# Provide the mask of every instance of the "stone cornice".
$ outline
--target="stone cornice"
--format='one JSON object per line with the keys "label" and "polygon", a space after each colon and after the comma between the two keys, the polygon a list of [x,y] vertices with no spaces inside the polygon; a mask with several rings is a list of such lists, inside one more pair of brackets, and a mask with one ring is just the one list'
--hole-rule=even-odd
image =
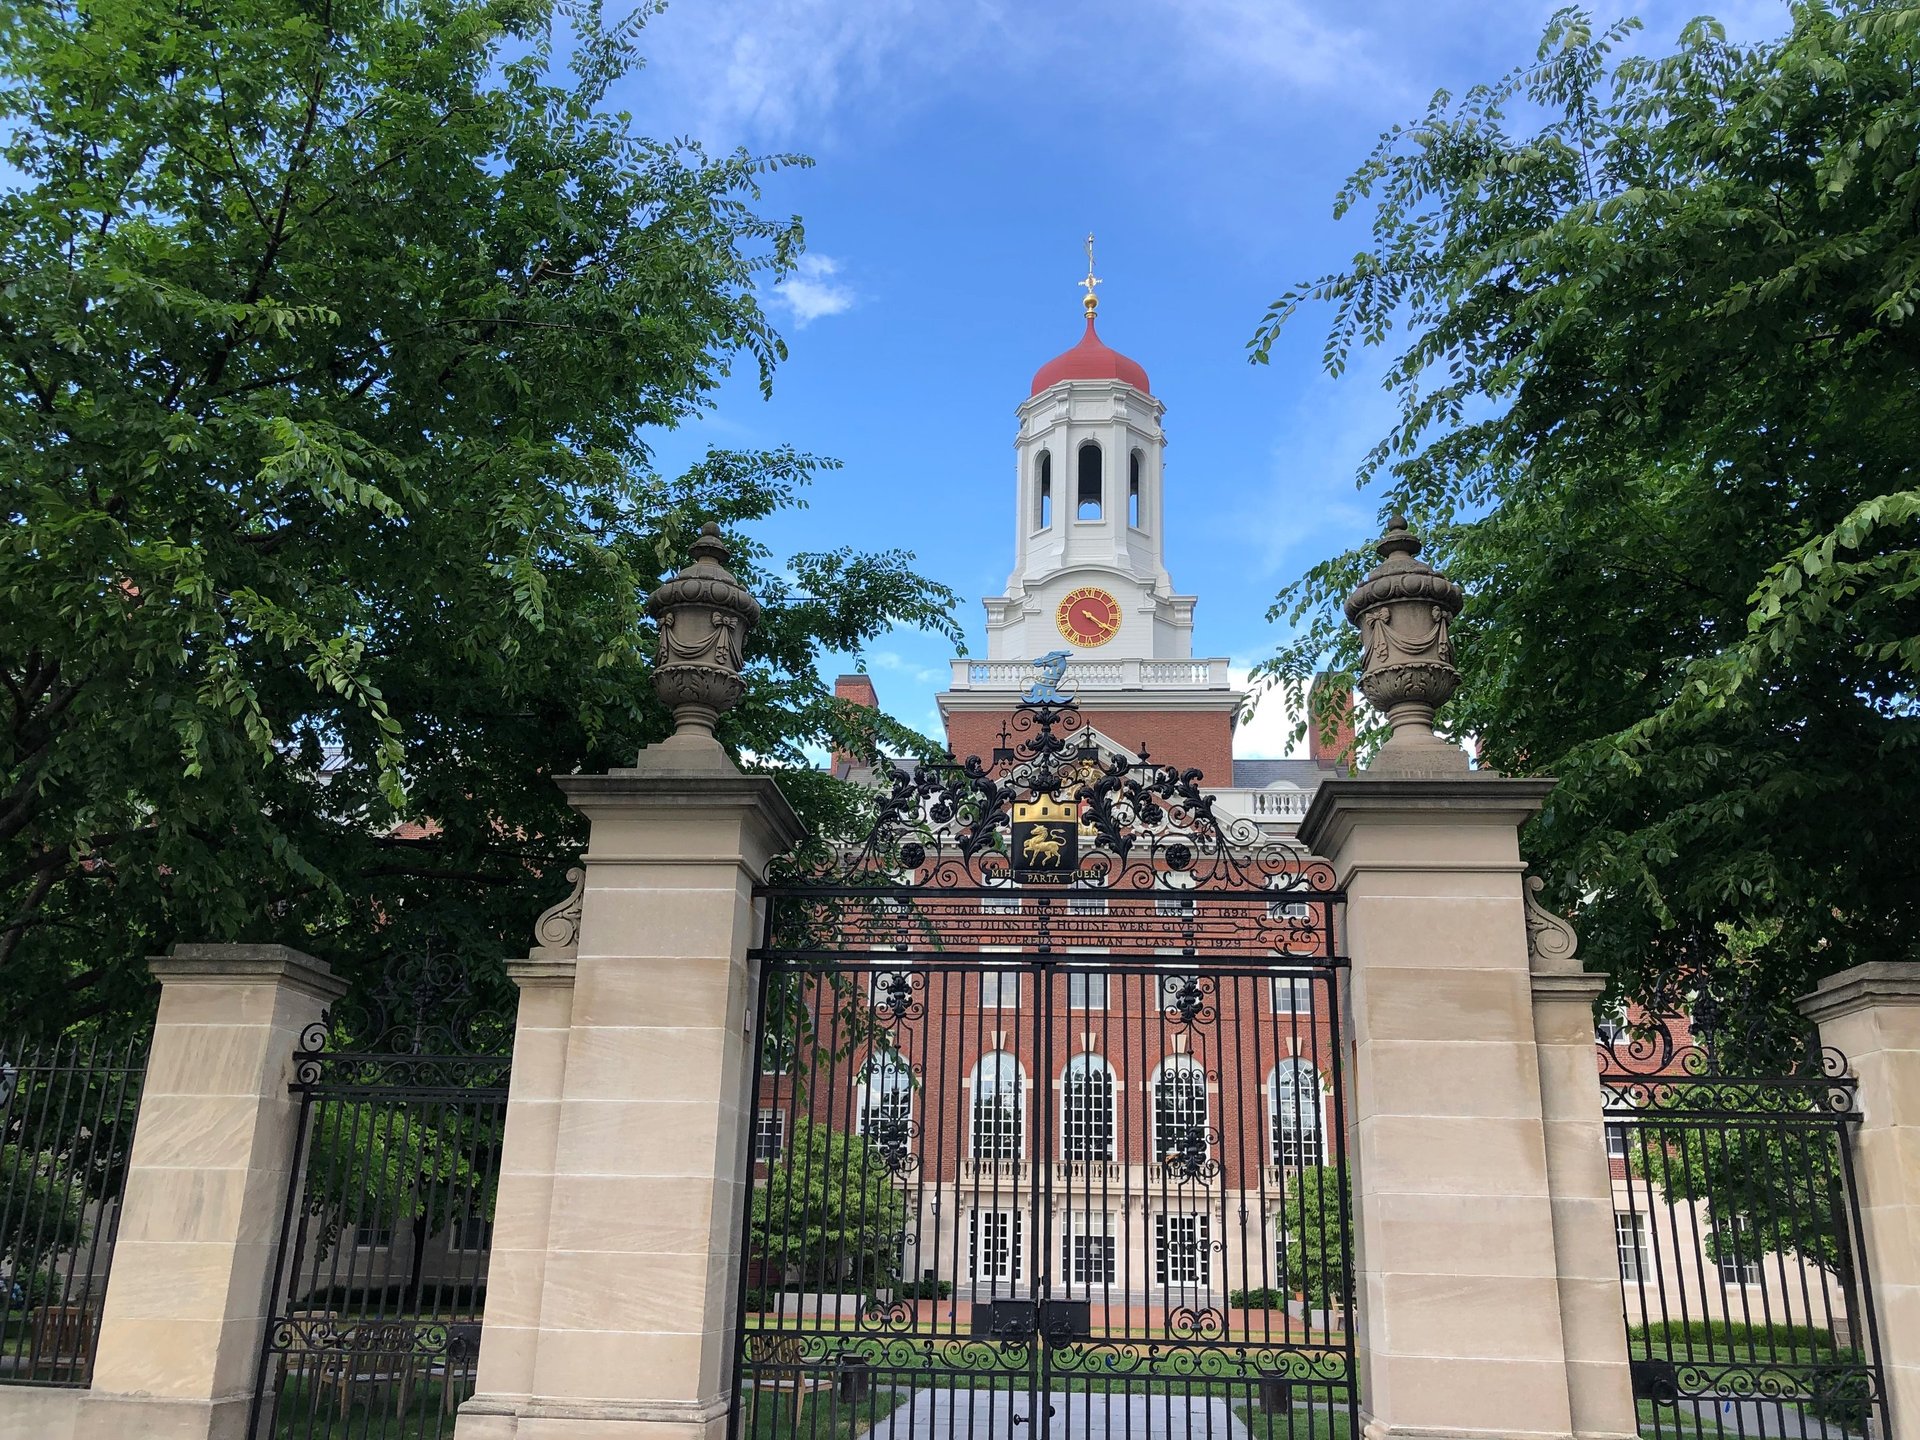
{"label": "stone cornice", "polygon": [[277,982],[329,1001],[344,995],[348,987],[324,962],[288,946],[273,944],[184,943],[173,945],[165,956],[148,957],[149,970],[163,985]]}
{"label": "stone cornice", "polygon": [[1536,1000],[1575,1000],[1589,1005],[1603,993],[1607,984],[1607,977],[1599,974],[1575,973],[1545,973],[1535,970],[1531,975],[1531,992]]}
{"label": "stone cornice", "polygon": [[1802,1012],[1818,1024],[1875,1006],[1920,1006],[1920,962],[1902,961],[1875,961],[1854,967],[1823,978],[1813,993],[1796,1002]]}
{"label": "stone cornice", "polygon": [[571,952],[546,951],[543,947],[538,947],[526,957],[507,960],[505,967],[509,977],[520,989],[569,985],[573,984],[576,977],[577,957]]}
{"label": "stone cornice", "polygon": [[[770,853],[781,854],[803,841],[808,832],[772,777],[716,773],[658,765],[596,774],[572,774],[553,777],[571,806],[589,816],[618,810],[733,811],[764,830]],[[599,858],[590,851],[587,859]]]}
{"label": "stone cornice", "polygon": [[1486,823],[1522,824],[1539,810],[1557,782],[1551,777],[1505,777],[1482,771],[1451,777],[1417,777],[1361,774],[1353,777],[1330,777],[1320,783],[1299,826],[1299,839],[1317,854],[1332,855],[1344,844],[1355,823],[1361,819],[1446,822],[1475,817]]}

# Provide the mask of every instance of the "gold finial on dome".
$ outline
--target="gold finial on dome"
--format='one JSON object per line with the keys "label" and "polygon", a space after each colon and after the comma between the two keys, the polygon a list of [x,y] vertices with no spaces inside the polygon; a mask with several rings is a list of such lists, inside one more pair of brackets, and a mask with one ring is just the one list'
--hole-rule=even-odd
{"label": "gold finial on dome", "polygon": [[1087,291],[1082,304],[1087,318],[1091,322],[1096,315],[1098,304],[1095,287],[1104,282],[1094,274],[1094,235],[1090,232],[1086,239],[1086,248],[1088,260],[1087,276],[1078,284]]}

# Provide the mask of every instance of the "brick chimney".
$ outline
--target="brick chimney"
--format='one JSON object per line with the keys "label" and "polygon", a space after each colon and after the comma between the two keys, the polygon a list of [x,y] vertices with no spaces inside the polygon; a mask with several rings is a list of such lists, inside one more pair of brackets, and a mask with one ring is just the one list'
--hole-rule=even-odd
{"label": "brick chimney", "polygon": [[1333,678],[1324,672],[1315,676],[1308,694],[1308,734],[1311,758],[1323,768],[1351,773],[1354,765],[1355,735],[1352,692],[1348,688],[1331,700],[1337,721],[1332,738],[1326,737],[1320,716]]}
{"label": "brick chimney", "polygon": [[[869,676],[861,672],[837,676],[834,686],[835,698],[876,710],[878,706],[877,694]],[[831,775],[844,780],[859,761],[851,754],[836,750],[831,757]]]}

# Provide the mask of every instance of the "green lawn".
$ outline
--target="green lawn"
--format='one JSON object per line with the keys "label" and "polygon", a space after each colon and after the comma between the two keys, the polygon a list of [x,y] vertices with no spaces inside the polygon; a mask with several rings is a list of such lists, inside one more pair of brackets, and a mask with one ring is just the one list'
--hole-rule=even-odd
{"label": "green lawn", "polygon": [[790,1397],[776,1392],[749,1392],[750,1440],[855,1440],[911,1398],[912,1390],[876,1387],[868,1399],[855,1402],[840,1401],[824,1389],[806,1398],[797,1427],[792,1420]]}
{"label": "green lawn", "polygon": [[[451,1440],[456,1418],[446,1411],[439,1382],[431,1380],[418,1381],[410,1390],[405,1411],[398,1411],[396,1391],[390,1386],[360,1387],[350,1407],[343,1413],[331,1394],[314,1394],[304,1380],[296,1377],[285,1382],[274,1413],[273,1440],[398,1440]],[[471,1390],[471,1383],[462,1385],[455,1402]]]}
{"label": "green lawn", "polygon": [[1353,1422],[1347,1409],[1331,1409],[1324,1405],[1309,1408],[1299,1407],[1283,1412],[1268,1411],[1255,1405],[1243,1403],[1233,1405],[1234,1413],[1246,1424],[1254,1440],[1352,1440]]}

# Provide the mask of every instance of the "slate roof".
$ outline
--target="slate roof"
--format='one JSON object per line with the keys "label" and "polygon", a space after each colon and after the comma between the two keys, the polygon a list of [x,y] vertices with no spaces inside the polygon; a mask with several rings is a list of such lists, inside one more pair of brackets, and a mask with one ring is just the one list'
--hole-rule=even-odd
{"label": "slate roof", "polygon": [[1283,781],[1304,790],[1316,789],[1322,779],[1333,772],[1311,759],[1234,759],[1233,765],[1232,787],[1261,789]]}

